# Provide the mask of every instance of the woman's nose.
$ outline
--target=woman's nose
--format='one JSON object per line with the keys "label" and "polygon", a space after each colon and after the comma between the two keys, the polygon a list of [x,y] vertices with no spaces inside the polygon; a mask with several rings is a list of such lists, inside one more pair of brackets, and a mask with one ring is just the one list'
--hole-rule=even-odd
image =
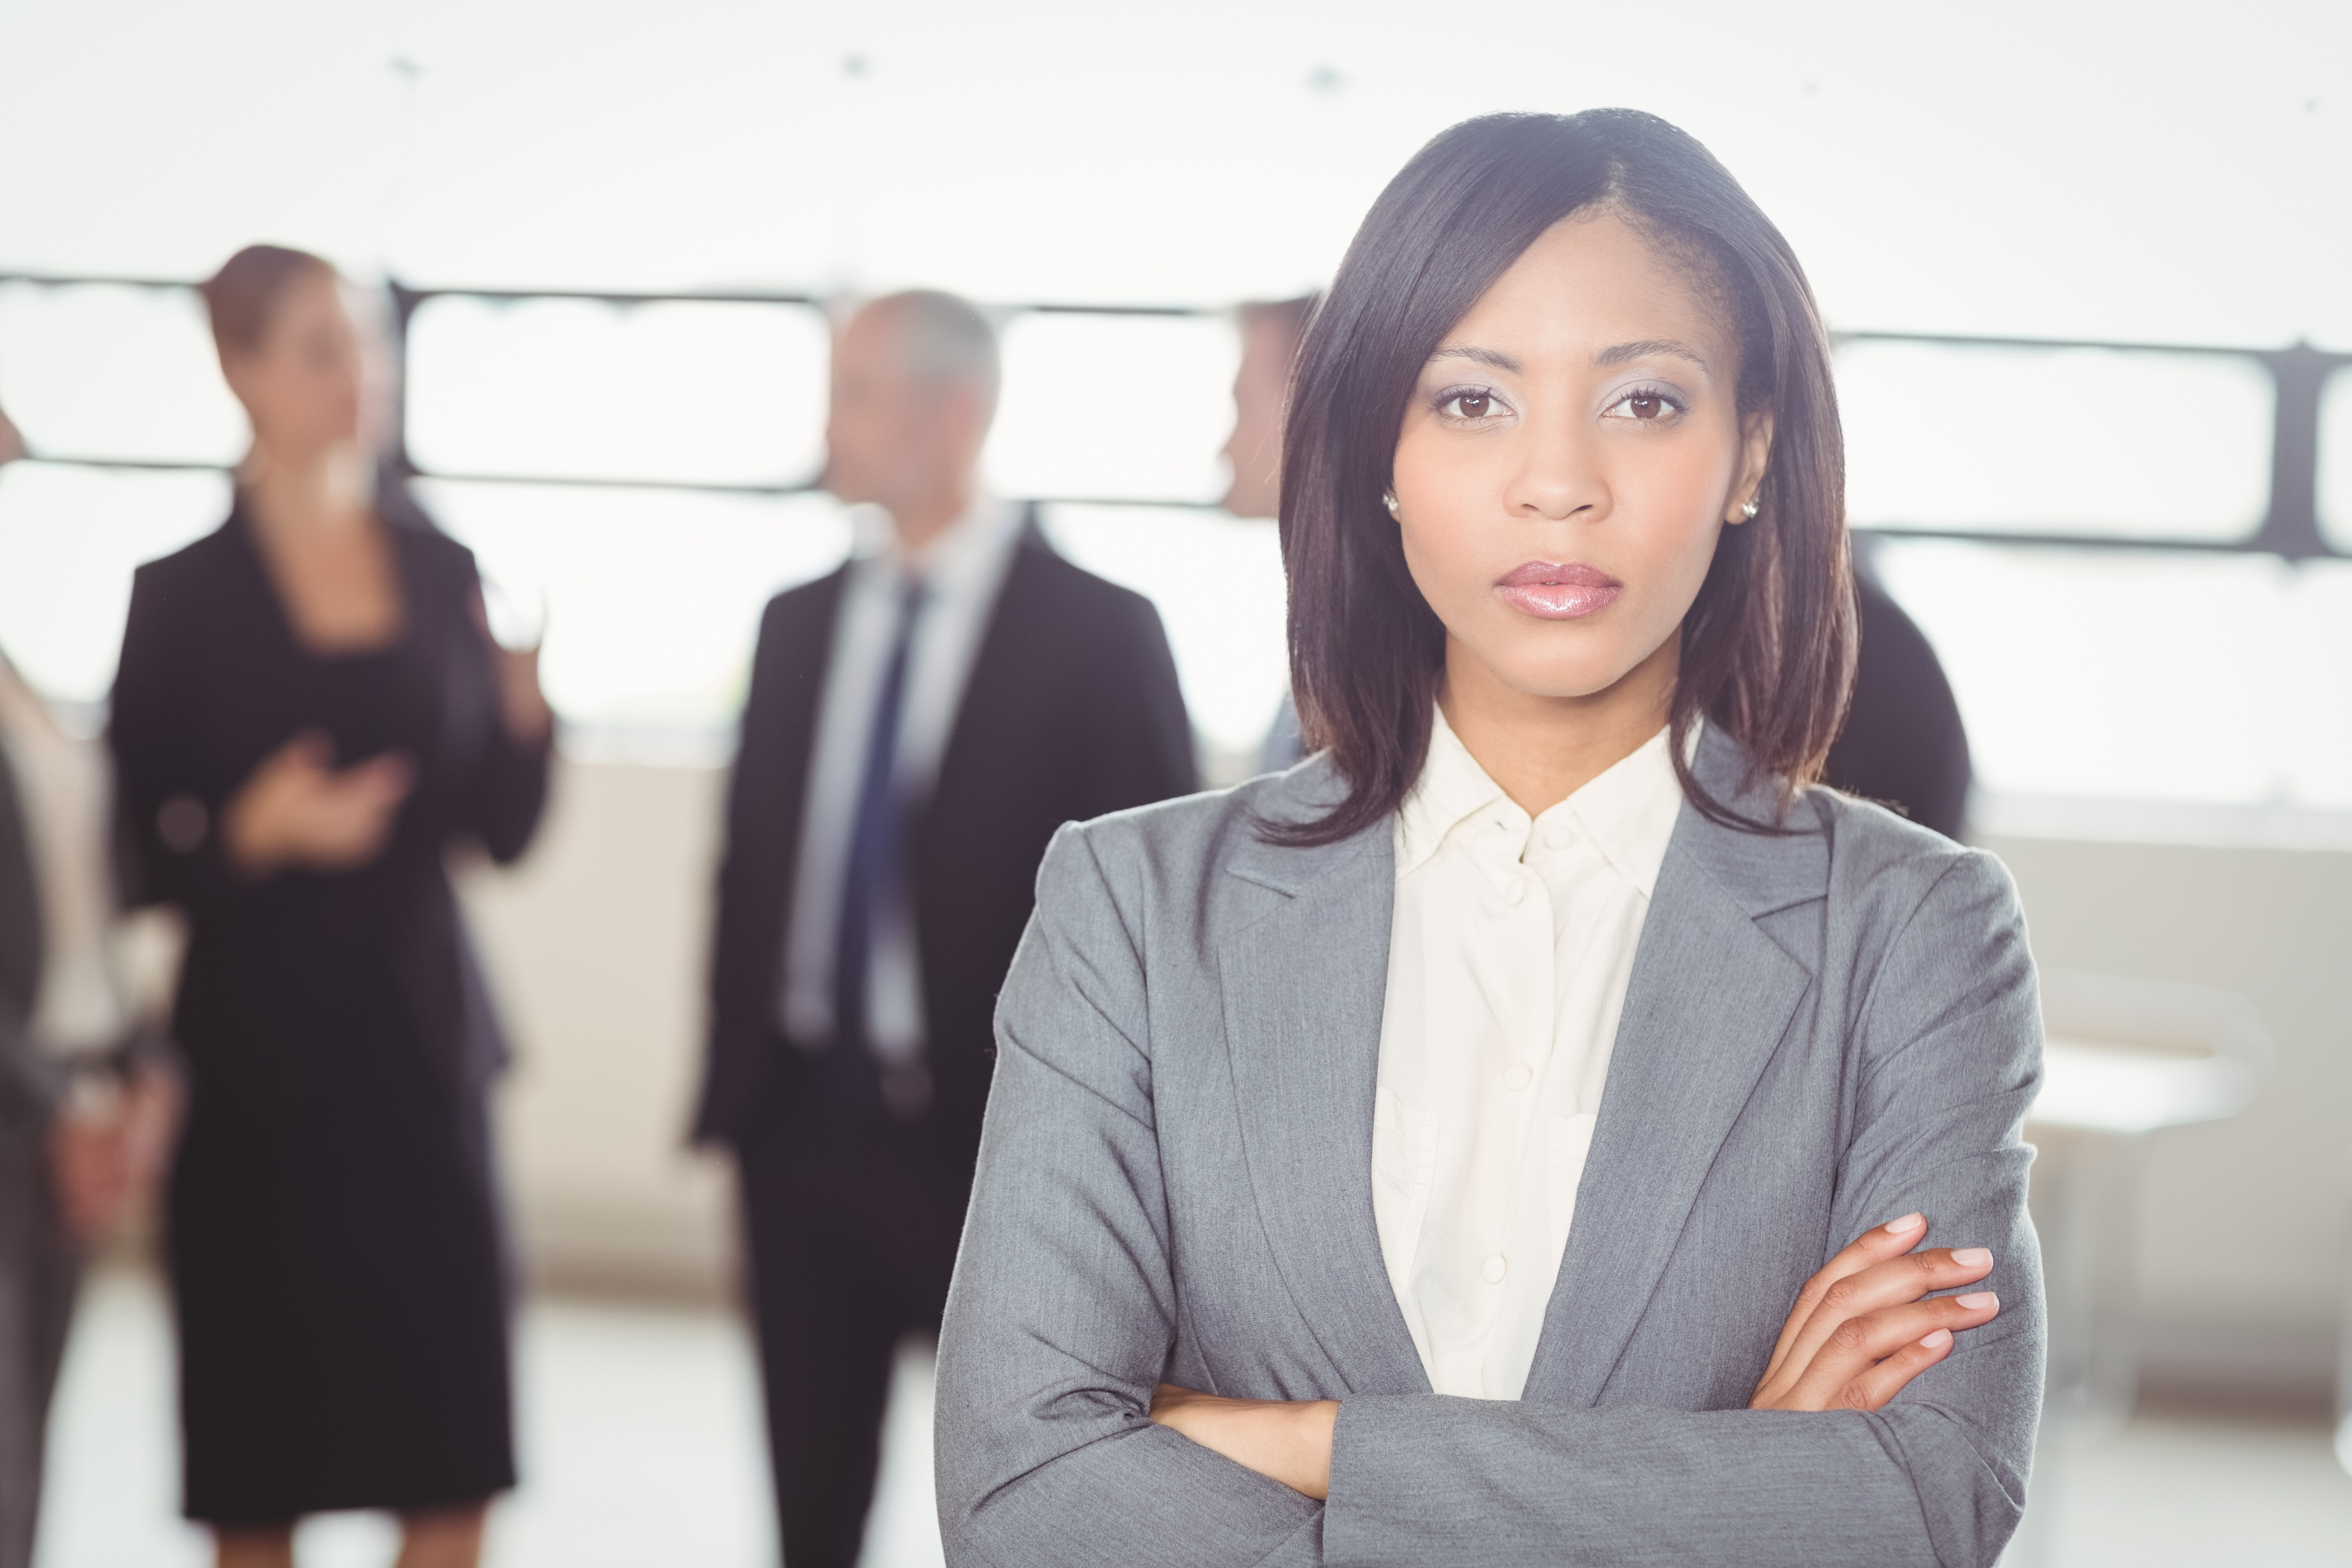
{"label": "woman's nose", "polygon": [[1505,499],[1511,511],[1530,521],[1564,521],[1606,501],[1606,487],[1593,456],[1571,431],[1529,431],[1525,440],[1522,459]]}

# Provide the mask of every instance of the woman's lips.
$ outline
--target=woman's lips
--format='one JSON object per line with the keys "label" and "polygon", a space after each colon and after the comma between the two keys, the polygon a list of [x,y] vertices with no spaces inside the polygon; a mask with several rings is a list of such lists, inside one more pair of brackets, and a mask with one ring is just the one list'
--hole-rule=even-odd
{"label": "woman's lips", "polygon": [[1507,602],[1524,612],[1542,618],[1565,620],[1581,618],[1606,607],[1622,594],[1622,584],[1607,574],[1587,565],[1531,562],[1519,566],[1498,581],[1496,591]]}

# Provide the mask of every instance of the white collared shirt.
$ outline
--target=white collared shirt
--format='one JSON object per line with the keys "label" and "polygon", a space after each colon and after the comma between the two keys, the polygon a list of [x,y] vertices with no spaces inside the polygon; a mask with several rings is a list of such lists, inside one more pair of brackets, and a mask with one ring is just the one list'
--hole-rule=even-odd
{"label": "white collared shirt", "polygon": [[1664,731],[1533,820],[1495,784],[1438,713],[1422,775],[1394,820],[1396,889],[1375,1104],[1372,1185],[1379,1238],[1392,1288],[1435,1393],[1496,1399],[1520,1398],[1557,1279],[1643,923],[1683,800]]}
{"label": "white collared shirt", "polygon": [[[791,911],[779,1019],[787,1037],[807,1049],[825,1047],[834,1031],[834,967],[849,850],[873,720],[896,634],[903,585],[915,575],[926,585],[910,650],[894,766],[902,799],[920,802],[929,793],[1024,521],[1018,504],[983,497],[910,563],[899,550],[887,513],[863,507],[852,517],[857,542],[836,617],[815,728]],[[911,1061],[922,1054],[926,1032],[913,910],[901,900],[878,910],[868,977],[867,1020],[875,1050],[891,1061]]]}
{"label": "white collared shirt", "polygon": [[37,980],[27,1033],[37,1045],[62,1058],[121,1046],[132,1019],[118,963],[118,927],[110,856],[110,780],[102,743],[66,735],[44,703],[0,654],[0,768],[13,769],[40,921],[41,972]]}

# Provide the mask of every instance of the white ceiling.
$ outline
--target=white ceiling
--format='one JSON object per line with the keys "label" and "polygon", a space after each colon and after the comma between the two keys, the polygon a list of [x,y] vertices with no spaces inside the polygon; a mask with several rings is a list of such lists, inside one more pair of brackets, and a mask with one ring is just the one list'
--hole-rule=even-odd
{"label": "white ceiling", "polygon": [[462,0],[369,5],[5,0],[0,26],[0,267],[196,275],[247,240],[275,237],[422,280],[532,285],[869,287],[925,280],[993,299],[1221,300],[1295,291],[1325,277],[1370,195],[1428,134],[1472,112],[1627,103],[1661,111],[1707,141],[1790,233],[1840,326],[2352,345],[2352,7],[2337,5],[1773,4],[1303,4],[1225,0],[1160,5],[916,0],[848,7],[713,0]]}

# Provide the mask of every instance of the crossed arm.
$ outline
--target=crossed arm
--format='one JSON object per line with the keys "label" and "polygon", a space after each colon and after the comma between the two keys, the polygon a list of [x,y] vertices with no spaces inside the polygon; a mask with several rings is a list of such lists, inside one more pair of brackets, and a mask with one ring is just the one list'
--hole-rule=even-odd
{"label": "crossed arm", "polygon": [[[1930,1293],[1976,1283],[1992,1271],[1994,1256],[1985,1247],[1911,1251],[1926,1237],[1926,1217],[1915,1212],[1865,1233],[1807,1281],[1785,1322],[1749,1409],[1790,1411],[1879,1410],[1920,1373],[1949,1355],[1958,1333],[1990,1321],[2000,1308],[1991,1291],[1933,1297]],[[1327,1499],[1339,1401],[1234,1400],[1161,1383],[1152,1399],[1150,1419],[1268,1479],[1316,1500]]]}

